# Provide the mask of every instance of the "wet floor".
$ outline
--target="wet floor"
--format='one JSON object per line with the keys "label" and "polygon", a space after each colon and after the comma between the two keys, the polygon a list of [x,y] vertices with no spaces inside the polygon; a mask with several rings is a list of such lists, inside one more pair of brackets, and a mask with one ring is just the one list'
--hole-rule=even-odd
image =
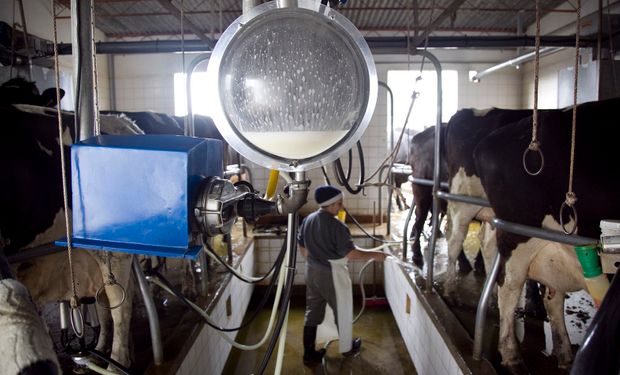
{"label": "wet floor", "polygon": [[[343,358],[338,352],[338,342],[334,342],[329,345],[323,364],[312,367],[305,366],[302,361],[303,351],[302,338],[304,305],[302,296],[293,300],[289,315],[284,358],[281,374],[319,374],[323,375],[354,374],[383,374],[398,375],[402,374],[413,375],[417,373],[411,360],[390,309],[388,304],[381,304],[367,307],[363,314],[354,326],[353,336],[362,338],[362,346],[359,356],[352,358]],[[230,375],[245,375],[255,373],[261,362],[266,349],[266,344],[259,349],[251,352],[243,351],[233,348],[224,369],[223,374]],[[248,343],[254,343],[259,340],[268,324],[270,309],[265,309],[259,315],[256,322],[240,332],[237,337],[237,342]],[[276,358],[275,349],[265,373],[270,374],[274,373]],[[355,303],[358,308],[360,301],[357,297]],[[252,311],[253,305],[247,310]]]}

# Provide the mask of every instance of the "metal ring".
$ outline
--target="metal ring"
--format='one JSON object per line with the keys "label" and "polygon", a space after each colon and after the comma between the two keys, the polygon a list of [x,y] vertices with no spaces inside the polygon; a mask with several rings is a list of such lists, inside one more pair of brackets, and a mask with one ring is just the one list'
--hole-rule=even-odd
{"label": "metal ring", "polygon": [[[79,306],[75,307],[70,307],[70,314],[69,318],[74,334],[79,338],[83,338],[84,336],[84,322],[83,315],[79,307]],[[76,328],[76,325],[74,316],[74,311],[78,311],[77,312],[79,316],[80,324],[80,334]]]}
{"label": "metal ring", "polygon": [[[560,209],[559,218],[561,226],[565,234],[572,235],[575,231],[577,227],[577,213],[576,209],[574,205],[569,205],[565,202],[564,201]],[[565,207],[570,207],[572,210],[574,217],[574,224],[573,228],[569,231],[568,232],[565,226],[567,224],[563,222],[563,212]]]}
{"label": "metal ring", "polygon": [[[103,308],[108,310],[112,310],[117,308],[119,307],[125,302],[127,295],[126,289],[119,283],[115,281],[114,281],[103,284],[98,290],[97,290],[95,298],[98,305]],[[102,304],[101,295],[104,290],[106,285],[113,286],[115,285],[122,290],[122,298],[120,302],[116,305],[112,306],[106,306],[103,302]]]}
{"label": "metal ring", "polygon": [[[534,176],[539,175],[542,171],[544,167],[544,157],[542,152],[540,148],[538,147],[535,148],[530,145],[525,150],[523,154],[522,160],[524,169],[530,176]],[[541,164],[540,162],[540,167],[537,171],[533,172],[528,169],[526,161],[526,157],[529,151],[537,151],[540,156]]]}

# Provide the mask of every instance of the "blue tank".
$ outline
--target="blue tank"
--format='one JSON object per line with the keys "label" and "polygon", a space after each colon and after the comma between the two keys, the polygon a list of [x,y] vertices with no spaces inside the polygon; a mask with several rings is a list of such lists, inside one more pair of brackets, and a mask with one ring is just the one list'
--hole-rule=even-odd
{"label": "blue tank", "polygon": [[[71,149],[71,160],[73,219],[73,246],[81,248],[180,258],[195,259],[201,248],[201,244],[195,242],[192,233],[194,206],[200,183],[208,176],[221,176],[223,169],[223,145],[219,140],[167,135],[146,135],[110,136],[102,135],[74,144]],[[58,243],[66,244],[66,240]]]}

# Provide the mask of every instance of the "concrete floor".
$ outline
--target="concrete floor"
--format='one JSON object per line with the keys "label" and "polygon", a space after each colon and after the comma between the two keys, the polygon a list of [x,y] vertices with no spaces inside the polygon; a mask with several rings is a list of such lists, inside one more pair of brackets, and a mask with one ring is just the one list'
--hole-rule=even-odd
{"label": "concrete floor", "polygon": [[[367,307],[364,313],[354,326],[353,336],[362,338],[362,349],[360,355],[354,358],[343,358],[338,352],[338,342],[333,342],[329,347],[323,364],[313,368],[304,366],[302,359],[303,353],[302,337],[304,308],[303,297],[295,299],[290,309],[283,365],[281,374],[385,374],[396,375],[405,374],[409,375],[417,373],[410,358],[390,309],[388,305]],[[256,373],[268,345],[264,345],[259,349],[251,352],[232,349],[222,374],[231,375],[235,374],[244,375]],[[262,335],[267,325],[270,311],[270,307],[260,312],[256,322],[240,332],[237,337],[237,341],[243,343],[256,343]],[[265,373],[272,374],[275,368],[277,345]],[[359,307],[360,300],[355,298],[356,312]],[[247,311],[252,312],[252,304]]]}

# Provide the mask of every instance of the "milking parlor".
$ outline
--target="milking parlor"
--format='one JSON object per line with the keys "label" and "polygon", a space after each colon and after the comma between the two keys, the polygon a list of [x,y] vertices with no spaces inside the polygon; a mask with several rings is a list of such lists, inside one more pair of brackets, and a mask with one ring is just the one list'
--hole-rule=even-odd
{"label": "milking parlor", "polygon": [[620,278],[616,279],[620,262],[619,152],[620,64],[616,64],[620,41],[620,0],[0,0],[0,337],[0,375],[95,374],[145,374],[162,375],[337,374],[442,375],[473,374],[620,375]]}

